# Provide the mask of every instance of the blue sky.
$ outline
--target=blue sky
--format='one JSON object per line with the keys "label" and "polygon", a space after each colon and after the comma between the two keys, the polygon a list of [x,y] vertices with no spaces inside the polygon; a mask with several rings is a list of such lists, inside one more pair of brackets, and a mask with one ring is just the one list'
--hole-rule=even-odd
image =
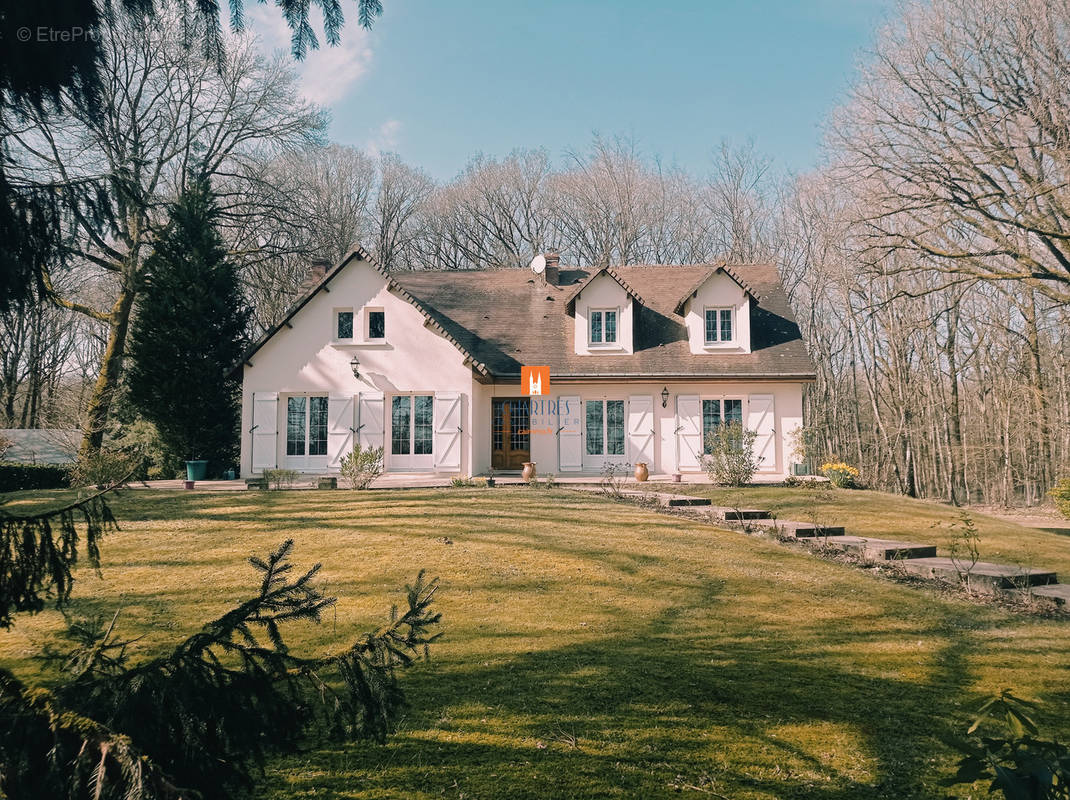
{"label": "blue sky", "polygon": [[[558,160],[570,149],[584,149],[594,135],[632,137],[643,154],[701,173],[709,169],[711,153],[723,139],[739,143],[749,139],[780,168],[801,171],[817,164],[823,121],[840,98],[879,25],[892,13],[891,0],[824,0],[731,2],[724,0],[615,1],[383,0],[384,14],[370,34],[348,21],[341,48],[325,48],[302,67],[307,95],[332,108],[331,139],[375,150],[392,150],[440,180],[455,176],[476,152],[499,157],[518,147],[544,147]],[[278,13],[273,6],[259,6],[257,16]]]}

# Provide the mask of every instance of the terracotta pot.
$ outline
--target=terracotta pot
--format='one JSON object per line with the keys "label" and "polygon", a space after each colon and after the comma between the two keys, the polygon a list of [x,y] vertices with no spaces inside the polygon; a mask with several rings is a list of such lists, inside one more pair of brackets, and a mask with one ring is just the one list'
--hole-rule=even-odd
{"label": "terracotta pot", "polygon": [[678,473],[674,473],[672,477],[674,483],[680,483],[682,480],[682,474]]}
{"label": "terracotta pot", "polygon": [[638,462],[635,464],[634,475],[636,481],[641,482],[647,481],[649,477],[648,465],[644,462]]}
{"label": "terracotta pot", "polygon": [[523,462],[522,478],[526,481],[530,481],[536,476],[536,462]]}

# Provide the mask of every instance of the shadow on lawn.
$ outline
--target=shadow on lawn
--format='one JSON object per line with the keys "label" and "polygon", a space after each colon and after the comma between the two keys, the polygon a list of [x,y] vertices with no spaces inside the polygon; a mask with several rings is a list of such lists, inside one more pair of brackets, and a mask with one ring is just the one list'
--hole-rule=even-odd
{"label": "shadow on lawn", "polygon": [[[289,759],[265,786],[284,796],[407,798],[430,796],[525,799],[629,797],[696,796],[711,792],[730,797],[807,798],[935,798],[933,755],[950,764],[950,756],[937,739],[962,712],[960,704],[971,679],[966,666],[972,645],[964,635],[946,632],[932,679],[920,683],[861,675],[844,669],[839,648],[886,640],[892,634],[830,628],[827,640],[811,635],[804,641],[754,635],[689,635],[684,617],[694,609],[672,607],[630,638],[604,638],[580,645],[532,652],[495,664],[441,665],[417,670],[405,679],[415,711],[388,746],[329,747]],[[941,630],[954,630],[958,613],[948,612]],[[700,593],[694,600],[705,605],[713,598]],[[715,613],[732,613],[722,602]]]}

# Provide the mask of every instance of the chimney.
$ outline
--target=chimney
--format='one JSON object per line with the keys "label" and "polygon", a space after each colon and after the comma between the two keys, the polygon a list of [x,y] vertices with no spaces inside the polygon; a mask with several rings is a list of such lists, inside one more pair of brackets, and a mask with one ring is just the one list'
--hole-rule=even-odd
{"label": "chimney", "polygon": [[320,283],[325,276],[330,266],[330,262],[327,260],[317,259],[310,262],[309,270],[300,288],[301,293],[307,292]]}
{"label": "chimney", "polygon": [[559,266],[560,256],[557,250],[549,250],[544,254],[546,261],[546,265],[543,274],[545,281],[548,285],[559,285]]}

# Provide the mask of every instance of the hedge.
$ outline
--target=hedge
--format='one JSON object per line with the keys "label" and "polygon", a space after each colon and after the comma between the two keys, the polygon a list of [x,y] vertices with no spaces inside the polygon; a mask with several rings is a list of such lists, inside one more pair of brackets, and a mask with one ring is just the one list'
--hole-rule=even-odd
{"label": "hedge", "polygon": [[26,464],[2,462],[0,466],[0,493],[22,490],[32,490],[66,488],[70,487],[70,480],[67,466],[50,464]]}

